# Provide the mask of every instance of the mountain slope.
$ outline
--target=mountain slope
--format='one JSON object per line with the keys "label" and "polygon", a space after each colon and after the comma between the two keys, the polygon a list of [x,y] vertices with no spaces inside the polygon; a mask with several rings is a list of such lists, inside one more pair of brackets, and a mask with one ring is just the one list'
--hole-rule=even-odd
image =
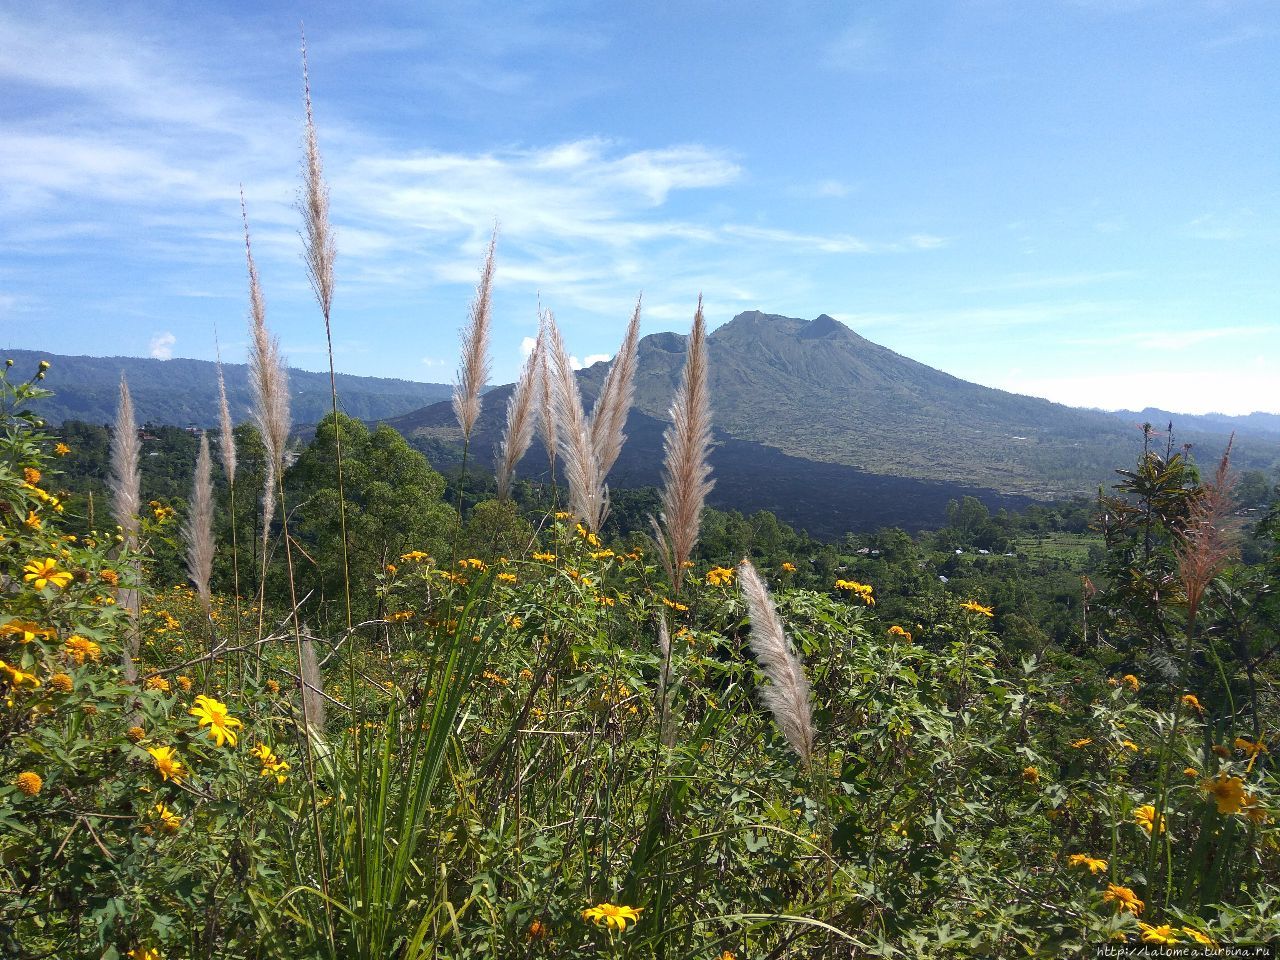
{"label": "mountain slope", "polygon": [[[1113,478],[1115,469],[1133,463],[1141,447],[1140,431],[1111,414],[1072,408],[973,384],[926,366],[865,339],[825,314],[812,321],[748,312],[713,331],[709,344],[717,487],[711,498],[714,505],[746,510],[767,509],[817,535],[884,523],[916,527],[941,520],[948,499],[973,494],[993,508],[1094,492]],[[660,483],[661,438],[666,412],[683,366],[686,337],[661,332],[641,340],[635,410],[628,424],[629,440],[609,482],[624,486]],[[438,404],[388,421],[439,462],[450,460],[449,446],[460,438],[448,404]],[[499,439],[509,387],[499,387],[488,393],[472,447],[474,458],[484,464]],[[1280,457],[1280,445],[1252,438],[1236,446],[1240,465],[1268,465]],[[1226,441],[1226,433],[1180,432],[1178,436],[1217,457]],[[578,373],[585,396],[593,401],[608,366],[602,363]],[[537,446],[520,469],[545,474],[545,457]]]}
{"label": "mountain slope", "polygon": [[[41,404],[42,413],[52,424],[71,419],[95,423],[114,421],[120,373],[127,375],[139,421],[177,425],[216,426],[218,415],[216,364],[203,360],[68,356],[24,350],[8,350],[2,356],[13,359],[18,376],[33,372],[41,359],[51,362],[45,383],[56,395]],[[338,374],[336,378],[342,409],[354,418],[373,420],[394,416],[451,396],[451,385]],[[332,409],[329,374],[290,369],[289,377],[295,423],[315,423]],[[224,364],[230,410],[236,423],[247,419],[251,403],[247,365]]]}

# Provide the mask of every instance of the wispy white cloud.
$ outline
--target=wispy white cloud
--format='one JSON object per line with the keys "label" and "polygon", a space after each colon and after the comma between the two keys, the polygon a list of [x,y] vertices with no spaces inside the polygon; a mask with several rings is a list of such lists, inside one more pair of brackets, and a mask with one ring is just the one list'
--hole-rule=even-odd
{"label": "wispy white cloud", "polygon": [[1134,347],[1146,351],[1179,351],[1210,342],[1224,339],[1253,338],[1261,336],[1280,336],[1280,326],[1252,325],[1248,326],[1208,327],[1193,329],[1177,329],[1139,330],[1111,333],[1090,337],[1069,337],[1062,340],[1064,344],[1074,346],[1109,347]]}
{"label": "wispy white cloud", "polygon": [[1133,270],[1110,270],[1059,274],[1013,274],[1007,278],[965,285],[961,290],[965,293],[981,293],[1043,289],[1057,289],[1090,286],[1131,279],[1137,275]]}
{"label": "wispy white cloud", "polygon": [[829,178],[814,182],[795,183],[788,186],[785,191],[788,196],[813,200],[840,199],[850,196],[855,191],[855,187],[839,179]]}
{"label": "wispy white cloud", "polygon": [[157,359],[168,360],[173,357],[173,348],[176,342],[175,334],[166,331],[155,335],[151,338],[149,348],[150,356]]}
{"label": "wispy white cloud", "polygon": [[[637,293],[645,292],[645,324],[687,324],[699,291],[725,315],[754,306],[782,306],[810,281],[814,258],[929,251],[946,242],[923,227],[885,238],[794,229],[783,219],[761,220],[758,206],[742,188],[751,178],[738,155],[705,143],[641,145],[594,137],[478,149],[435,149],[400,132],[378,136],[327,118],[322,99],[320,136],[332,191],[342,303],[392,311],[436,295],[440,287],[472,288],[489,228],[499,222],[500,331],[523,334],[537,293],[554,309],[588,361],[602,359],[601,317],[624,323]],[[23,18],[0,10],[0,80],[39,91],[50,110],[0,117],[0,250],[67,259],[121,257],[175,271],[157,283],[173,295],[214,301],[240,291],[239,183],[244,182],[252,233],[274,319],[309,308],[310,297],[298,261],[297,171],[300,106],[256,79],[252,87],[219,75],[211,63],[189,62],[171,35],[149,39],[68,7],[65,17]],[[423,35],[375,29],[338,38],[313,38],[313,52],[334,59],[410,51],[428,42]],[[849,192],[843,181],[825,180],[813,192],[829,199]],[[531,305],[520,317],[508,304],[523,298]],[[174,321],[173,331],[187,343],[187,331]],[[307,345],[290,347],[293,354],[311,355]]]}
{"label": "wispy white cloud", "polygon": [[909,311],[838,313],[830,314],[836,319],[855,329],[888,329],[913,334],[967,335],[979,331],[1001,331],[1036,328],[1088,320],[1104,320],[1127,315],[1138,305],[1131,301],[1113,300],[1106,301],[1088,300],[1061,301],[1041,300],[1016,304],[924,309]]}
{"label": "wispy white cloud", "polygon": [[1214,50],[1231,47],[1274,36],[1276,32],[1274,28],[1269,28],[1256,24],[1245,24],[1206,40],[1202,44],[1207,49]]}
{"label": "wispy white cloud", "polygon": [[885,66],[887,59],[887,47],[882,31],[872,22],[859,22],[847,26],[826,44],[821,53],[821,64],[828,69],[845,72],[859,72],[880,70]]}

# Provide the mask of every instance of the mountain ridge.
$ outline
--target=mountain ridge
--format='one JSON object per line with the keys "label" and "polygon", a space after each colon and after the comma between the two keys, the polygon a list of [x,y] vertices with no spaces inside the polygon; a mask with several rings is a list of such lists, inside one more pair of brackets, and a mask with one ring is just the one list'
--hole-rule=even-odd
{"label": "mountain ridge", "polygon": [[[730,498],[723,483],[711,499],[715,505],[747,510],[765,508],[800,526],[854,529],[874,522],[916,526],[940,519],[947,499],[938,490],[979,497],[993,507],[1093,493],[1112,479],[1114,469],[1132,464],[1141,448],[1142,434],[1112,414],[1073,408],[970,383],[873,343],[824,313],[811,321],[749,310],[715,329],[708,337],[711,404],[716,440],[711,463],[720,478],[731,469],[768,474],[771,482],[733,486]],[[662,331],[640,341],[635,406],[627,427],[630,438],[609,482],[633,485],[660,483],[661,434],[684,361],[686,336]],[[446,446],[461,439],[448,404],[438,404],[386,421],[436,458],[447,460]],[[482,452],[499,441],[509,387],[497,387],[487,396],[471,449]],[[1280,444],[1252,440],[1236,444],[1239,460],[1268,466],[1280,459]],[[587,403],[594,401],[609,365],[603,361],[577,373]],[[1227,433],[1189,432],[1180,436],[1219,455]],[[901,494],[915,505],[885,513],[885,479],[897,480]],[[545,473],[546,465],[530,454],[531,470]],[[789,483],[781,475],[783,463],[797,476]],[[874,494],[879,508],[857,502]]]}
{"label": "mountain ridge", "polygon": [[[71,419],[106,424],[114,420],[120,373],[127,375],[139,423],[154,422],[181,426],[216,427],[219,418],[215,362],[185,358],[97,357],[15,349],[3,353],[3,357],[14,360],[15,369],[35,371],[41,359],[52,363],[45,382],[56,394],[40,404],[43,417],[54,424]],[[341,408],[355,418],[373,420],[408,412],[451,396],[452,386],[387,378],[365,377],[340,373],[336,375]],[[289,377],[294,420],[315,423],[332,408],[329,374],[290,368]],[[252,404],[247,364],[223,364],[232,419],[237,423],[248,420]]]}

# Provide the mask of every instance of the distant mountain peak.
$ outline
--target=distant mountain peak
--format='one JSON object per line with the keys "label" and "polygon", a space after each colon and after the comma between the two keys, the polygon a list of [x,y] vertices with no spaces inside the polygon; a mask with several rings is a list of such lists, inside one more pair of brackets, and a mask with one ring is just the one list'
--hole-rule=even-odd
{"label": "distant mountain peak", "polygon": [[832,317],[824,313],[807,324],[797,335],[801,339],[849,339],[854,332]]}

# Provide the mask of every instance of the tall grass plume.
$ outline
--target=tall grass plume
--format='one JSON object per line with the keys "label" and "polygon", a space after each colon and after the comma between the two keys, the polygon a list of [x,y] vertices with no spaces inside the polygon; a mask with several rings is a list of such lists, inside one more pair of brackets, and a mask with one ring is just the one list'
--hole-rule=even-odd
{"label": "tall grass plume", "polygon": [[584,410],[581,394],[571,360],[552,314],[547,312],[547,346],[551,361],[552,401],[560,454],[569,491],[569,509],[594,530],[599,530],[608,512],[608,493],[605,487],[597,453],[591,437],[591,429]]}
{"label": "tall grass plume", "polygon": [[526,360],[508,401],[506,425],[500,446],[496,474],[498,499],[503,500],[510,498],[510,489],[517,465],[531,445],[538,415],[536,400],[544,388],[542,380],[544,366],[542,355],[544,340],[540,335]]}
{"label": "tall grass plume", "polygon": [[[133,403],[126,376],[121,374],[117,413],[111,440],[109,481],[112,515],[122,532],[124,550],[132,555],[138,548],[141,500],[140,455],[141,449]],[[140,643],[136,620],[139,613],[140,596],[137,589],[125,587],[117,590],[117,604],[129,612],[134,621],[130,626],[122,657],[122,668],[127,681],[136,682],[138,674],[134,663]],[[139,581],[141,572],[135,558],[130,563],[135,583]]]}
{"label": "tall grass plume", "polygon": [[659,539],[660,548],[669,553],[668,565],[673,575],[673,588],[679,590],[684,564],[690,557],[699,535],[701,520],[707,496],[713,486],[708,459],[711,445],[711,420],[709,396],[706,333],[701,296],[699,296],[681,381],[669,411],[671,422],[664,435],[664,485],[662,493],[662,530]]}
{"label": "tall grass plume", "polygon": [[1201,601],[1210,582],[1221,572],[1235,551],[1237,528],[1234,522],[1232,493],[1237,481],[1230,469],[1230,460],[1234,439],[1234,432],[1229,440],[1212,479],[1202,484],[1190,505],[1185,526],[1174,546],[1177,562],[1177,571],[1188,606],[1188,623],[1194,623]]}
{"label": "tall grass plume", "polygon": [[749,560],[743,559],[737,569],[739,588],[746,603],[751,627],[749,641],[753,654],[770,682],[760,690],[761,699],[772,713],[779,729],[800,758],[807,765],[815,748],[809,685],[801,660],[786,636],[774,602],[766,586]]}
{"label": "tall grass plume", "polygon": [[605,479],[618,457],[626,438],[624,430],[633,403],[640,327],[641,301],[638,299],[622,343],[603,382],[591,415],[590,424],[592,443],[596,452],[601,479]]}
{"label": "tall grass plume", "polygon": [[467,325],[461,334],[462,352],[452,399],[453,410],[465,439],[469,440],[481,410],[481,391],[490,374],[489,341],[497,231],[496,226],[491,236],[476,293],[471,305]]}
{"label": "tall grass plume", "polygon": [[212,601],[210,587],[215,550],[213,525],[214,501],[210,447],[207,434],[202,432],[200,441],[188,514],[183,524],[182,533],[186,548],[186,565],[189,576],[207,615],[212,615]]}

